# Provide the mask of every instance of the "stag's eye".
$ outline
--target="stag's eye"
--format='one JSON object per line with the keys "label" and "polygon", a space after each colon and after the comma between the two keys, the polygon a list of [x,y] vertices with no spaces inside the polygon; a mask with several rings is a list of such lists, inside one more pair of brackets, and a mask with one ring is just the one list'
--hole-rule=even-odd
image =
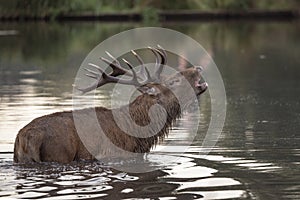
{"label": "stag's eye", "polygon": [[181,82],[180,81],[179,79],[175,79],[169,82],[170,87],[171,86],[173,85],[177,85]]}
{"label": "stag's eye", "polygon": [[155,93],[156,91],[156,89],[152,87],[153,88],[149,88],[147,92],[150,93]]}
{"label": "stag's eye", "polygon": [[160,90],[154,87],[145,87],[147,88],[143,88],[145,89],[144,93],[149,94],[147,95],[155,96],[159,95],[160,91]]}

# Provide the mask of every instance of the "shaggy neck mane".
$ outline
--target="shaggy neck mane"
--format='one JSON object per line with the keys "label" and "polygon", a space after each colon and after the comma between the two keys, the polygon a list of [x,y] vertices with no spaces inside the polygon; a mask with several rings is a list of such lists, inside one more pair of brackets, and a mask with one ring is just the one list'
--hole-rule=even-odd
{"label": "shaggy neck mane", "polygon": [[[158,103],[161,106],[160,109],[164,109],[167,115],[166,119],[164,124],[161,124],[161,128],[159,132],[156,131],[152,136],[143,138],[141,137],[130,137],[135,140],[136,146],[133,151],[141,153],[142,152],[149,152],[153,146],[155,146],[158,142],[163,140],[167,136],[172,125],[181,114],[181,111],[179,103],[176,98],[169,98],[166,102],[162,101],[158,98],[149,97],[146,93],[137,97],[133,102],[129,104],[129,117],[139,126],[143,127],[149,125],[151,120],[148,114],[151,107]],[[158,119],[165,116],[160,116],[159,111],[154,114],[157,114]],[[143,135],[143,132],[138,134]],[[148,127],[151,129],[153,126]],[[164,119],[160,120],[164,122]],[[128,120],[127,118],[123,120]],[[127,125],[130,126],[130,123]]]}
{"label": "shaggy neck mane", "polygon": [[[142,94],[136,98],[133,102],[126,106],[125,106],[111,110],[105,109],[102,107],[95,108],[98,116],[98,120],[105,134],[113,144],[124,150],[129,152],[142,153],[150,152],[151,148],[161,141],[167,136],[172,125],[181,114],[181,108],[177,99],[173,95],[168,94],[167,98],[149,96],[148,94]],[[152,124],[149,114],[150,108],[155,105],[159,108],[158,112],[153,112],[154,118]],[[162,108],[165,111],[162,113]],[[166,120],[164,113],[166,114]],[[107,149],[103,149],[105,152]]]}

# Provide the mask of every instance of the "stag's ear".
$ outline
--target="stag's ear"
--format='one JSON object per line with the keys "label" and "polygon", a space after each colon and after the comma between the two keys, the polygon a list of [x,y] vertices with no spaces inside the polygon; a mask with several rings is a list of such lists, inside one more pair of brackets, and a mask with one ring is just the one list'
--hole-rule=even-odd
{"label": "stag's ear", "polygon": [[146,94],[153,96],[158,96],[160,92],[158,88],[150,86],[142,86],[138,88],[137,88],[141,93]]}

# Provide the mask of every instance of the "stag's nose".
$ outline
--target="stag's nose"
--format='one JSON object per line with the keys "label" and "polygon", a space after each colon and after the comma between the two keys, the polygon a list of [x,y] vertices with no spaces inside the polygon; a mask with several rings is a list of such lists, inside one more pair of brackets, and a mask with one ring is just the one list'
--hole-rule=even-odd
{"label": "stag's nose", "polygon": [[197,85],[198,91],[197,95],[199,95],[206,91],[208,87],[208,84],[205,82],[200,83],[199,81],[198,87]]}
{"label": "stag's nose", "polygon": [[195,82],[195,87],[199,88],[200,89],[206,88],[208,85],[203,78],[201,78]]}
{"label": "stag's nose", "polygon": [[[202,77],[200,75],[200,79],[197,81],[196,81],[195,85],[200,91],[199,95],[200,94],[203,93],[208,87],[208,85]],[[199,74],[203,72],[203,70],[202,66],[195,66],[195,68],[199,73]]]}

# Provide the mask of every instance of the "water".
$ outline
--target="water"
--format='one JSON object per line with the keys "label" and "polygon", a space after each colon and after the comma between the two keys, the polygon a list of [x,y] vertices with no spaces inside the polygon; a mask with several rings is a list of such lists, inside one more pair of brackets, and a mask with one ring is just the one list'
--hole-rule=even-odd
{"label": "water", "polygon": [[[63,165],[52,163],[45,163],[33,165],[15,165],[12,160],[13,144],[18,130],[35,118],[43,115],[72,108],[72,84],[79,65],[91,49],[104,39],[121,31],[140,26],[140,24],[120,23],[105,24],[101,23],[47,23],[1,24],[2,33],[0,37],[0,135],[0,198],[53,199],[87,199],[91,198],[114,199],[269,199],[300,199],[300,172],[299,168],[300,142],[299,134],[300,126],[300,108],[299,103],[300,83],[299,37],[300,27],[299,22],[262,22],[236,21],[237,22],[184,23],[162,24],[162,26],[180,31],[199,41],[214,59],[223,77],[227,95],[227,117],[223,131],[217,143],[208,155],[199,155],[202,140],[210,119],[210,101],[208,92],[201,97],[201,116],[196,116],[187,114],[177,124],[167,141],[182,144],[182,134],[188,134],[183,127],[194,118],[200,117],[199,131],[195,141],[184,154],[173,154],[168,156],[178,157],[177,162],[152,172],[137,174],[118,171],[100,162],[82,162]],[[98,92],[97,103],[108,107],[110,95],[109,87]]]}

